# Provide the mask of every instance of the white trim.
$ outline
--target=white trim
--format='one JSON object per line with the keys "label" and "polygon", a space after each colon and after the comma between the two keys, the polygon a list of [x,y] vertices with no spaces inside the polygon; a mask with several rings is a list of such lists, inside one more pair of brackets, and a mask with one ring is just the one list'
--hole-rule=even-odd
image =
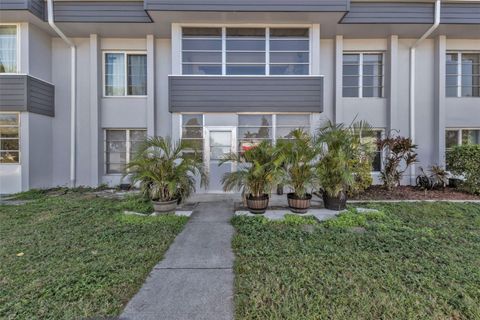
{"label": "white trim", "polygon": [[[102,50],[102,98],[110,99],[111,98],[146,98],[148,95],[148,87],[146,87],[147,93],[146,95],[128,95],[128,55],[145,55],[148,60],[148,59],[147,51],[129,50]],[[106,70],[105,66],[106,62],[106,55],[109,54],[115,54],[115,53],[124,55],[124,86],[125,90],[123,95],[110,96],[106,95],[106,73],[105,75]],[[148,80],[148,67],[146,76]],[[147,60],[146,63],[148,64]]]}
{"label": "white trim", "polygon": [[[103,128],[104,144],[103,142],[104,148],[103,154],[104,162],[103,160],[104,168],[103,172],[105,176],[123,176],[125,173],[107,173],[107,154],[108,150],[107,131],[125,131],[125,154],[126,152],[125,159],[125,164],[129,163],[131,159],[131,131],[145,131],[146,136],[148,136],[147,128]],[[116,153],[122,153],[121,151]],[[119,162],[115,164],[120,164]]]}
{"label": "white trim", "polygon": [[[359,69],[358,78],[359,76],[358,85],[358,97],[347,97],[343,96],[343,88],[357,88],[352,86],[345,86],[343,80],[344,74],[341,75],[342,79],[342,98],[348,99],[351,98],[356,99],[360,98],[365,99],[385,99],[385,64],[386,64],[384,51],[360,51],[344,50],[342,54],[342,67],[344,66],[344,62],[343,55],[359,55]],[[372,55],[377,54],[382,56],[381,69],[381,81],[380,96],[366,97],[364,95],[363,77],[364,75],[363,68],[364,70],[364,55]],[[376,74],[371,77],[378,77]],[[356,75],[348,76],[346,77],[352,77]],[[371,88],[376,88],[375,86]]]}
{"label": "white trim", "polygon": [[[445,94],[446,98],[479,98],[480,96],[474,96],[476,95],[468,96],[464,96],[462,91],[463,87],[463,76],[464,76],[462,68],[463,64],[463,54],[471,54],[480,55],[480,51],[468,50],[465,51],[461,50],[447,50],[445,55],[455,55],[457,59],[456,63],[457,71],[456,75],[457,79],[456,84],[456,96],[448,96],[448,94],[446,91]],[[445,82],[448,77],[454,76],[454,74],[449,74],[445,73]],[[446,84],[446,90],[453,87]],[[473,78],[477,77],[480,78],[480,75],[472,75]],[[472,90],[477,87],[477,86],[471,85]],[[452,63],[447,63],[446,61],[446,65],[455,65]],[[470,76],[469,74],[465,76]],[[480,90],[480,87],[477,88]],[[471,86],[466,86],[469,87]]]}

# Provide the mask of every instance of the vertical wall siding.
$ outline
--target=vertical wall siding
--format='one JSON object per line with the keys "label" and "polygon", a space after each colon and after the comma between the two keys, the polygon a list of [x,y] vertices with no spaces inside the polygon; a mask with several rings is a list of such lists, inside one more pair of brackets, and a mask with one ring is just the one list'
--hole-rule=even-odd
{"label": "vertical wall siding", "polygon": [[170,76],[169,81],[169,106],[170,112],[288,112],[323,112],[323,77],[318,76],[300,77],[236,77],[232,76],[224,77],[211,76],[207,77],[195,76]]}

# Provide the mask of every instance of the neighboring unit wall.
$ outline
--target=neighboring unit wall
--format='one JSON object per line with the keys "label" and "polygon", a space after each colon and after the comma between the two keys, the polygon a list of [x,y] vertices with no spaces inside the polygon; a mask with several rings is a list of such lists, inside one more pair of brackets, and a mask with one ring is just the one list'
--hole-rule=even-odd
{"label": "neighboring unit wall", "polygon": [[28,154],[29,188],[45,188],[52,187],[53,163],[54,156],[53,151],[52,126],[53,118],[51,117],[30,113],[28,115]]}

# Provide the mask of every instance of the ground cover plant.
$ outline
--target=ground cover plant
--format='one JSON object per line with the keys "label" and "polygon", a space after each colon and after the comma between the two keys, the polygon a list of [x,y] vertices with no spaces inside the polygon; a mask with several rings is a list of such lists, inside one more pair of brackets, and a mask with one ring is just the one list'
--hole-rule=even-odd
{"label": "ground cover plant", "polygon": [[118,315],[127,301],[136,293],[153,267],[161,258],[177,234],[182,230],[188,218],[169,215],[156,217],[127,216],[121,213],[125,210],[144,212],[153,212],[150,202],[137,197],[131,197],[124,200],[100,198],[91,193],[80,190],[57,190],[54,195],[43,192],[30,192],[22,195],[18,198],[32,201],[20,206],[8,205],[0,205],[0,319],[66,319],[99,318]]}
{"label": "ground cover plant", "polygon": [[316,224],[310,219],[300,222],[302,218],[288,219],[284,222],[270,222],[263,218],[235,217],[233,223],[237,232],[232,243],[236,255],[235,270],[235,299],[237,319],[480,319],[480,205],[471,204],[424,203],[406,204],[373,205],[379,212],[358,214],[352,210],[341,215],[338,219]]}

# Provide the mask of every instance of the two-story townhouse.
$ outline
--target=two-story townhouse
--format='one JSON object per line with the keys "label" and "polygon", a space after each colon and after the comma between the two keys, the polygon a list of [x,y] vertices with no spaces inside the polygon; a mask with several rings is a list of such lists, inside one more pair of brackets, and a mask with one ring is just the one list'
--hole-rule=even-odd
{"label": "two-story townhouse", "polygon": [[[263,140],[276,141],[289,138],[291,129],[300,128],[314,132],[324,119],[348,123],[355,119],[368,121],[376,130],[375,136],[381,136],[393,130],[412,138],[419,147],[419,165],[444,164],[445,154],[452,145],[464,143],[480,143],[480,1],[448,1],[262,0],[121,0],[86,1],[0,0],[0,194],[61,185],[97,186],[102,183],[121,184],[123,168],[132,156],[136,144],[146,136],[158,135],[193,141],[203,150],[204,161],[209,170],[210,184],[206,192],[220,192],[220,175],[235,168],[233,164],[218,165],[218,160],[228,151],[240,152]],[[378,156],[371,171],[377,177],[382,164]]]}

